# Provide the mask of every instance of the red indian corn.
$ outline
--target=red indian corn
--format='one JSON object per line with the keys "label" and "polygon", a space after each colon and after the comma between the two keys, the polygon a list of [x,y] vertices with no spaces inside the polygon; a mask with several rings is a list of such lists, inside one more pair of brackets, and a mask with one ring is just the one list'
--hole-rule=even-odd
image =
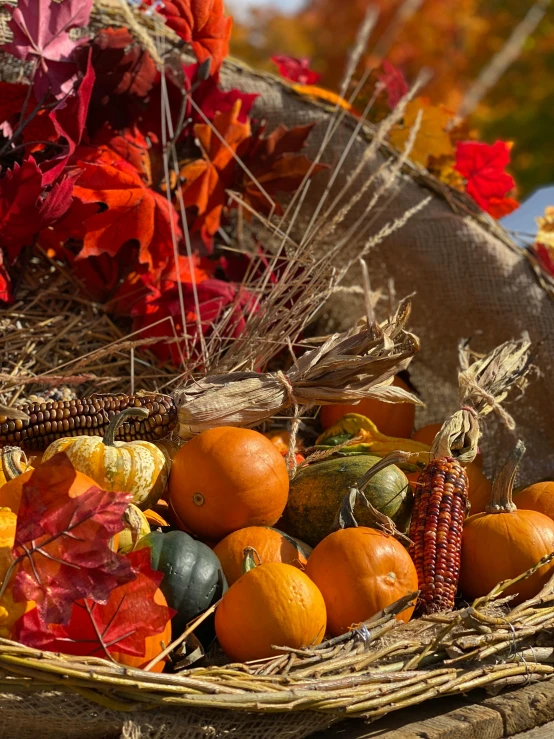
{"label": "red indian corn", "polygon": [[431,461],[420,475],[417,483],[409,535],[412,542],[409,551],[416,568],[420,593],[416,610],[420,615],[452,610],[459,580],[463,522],[466,514],[468,499],[468,478],[464,467],[453,458],[443,457]]}

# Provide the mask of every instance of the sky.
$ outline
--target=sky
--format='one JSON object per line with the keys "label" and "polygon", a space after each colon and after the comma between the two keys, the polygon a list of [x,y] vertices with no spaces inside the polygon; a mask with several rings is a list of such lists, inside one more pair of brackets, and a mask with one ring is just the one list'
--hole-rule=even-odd
{"label": "sky", "polygon": [[299,8],[303,4],[303,0],[228,0],[225,4],[229,11],[236,15],[242,15],[249,12],[248,11],[251,7],[258,6],[272,6],[277,8],[283,12],[292,12]]}

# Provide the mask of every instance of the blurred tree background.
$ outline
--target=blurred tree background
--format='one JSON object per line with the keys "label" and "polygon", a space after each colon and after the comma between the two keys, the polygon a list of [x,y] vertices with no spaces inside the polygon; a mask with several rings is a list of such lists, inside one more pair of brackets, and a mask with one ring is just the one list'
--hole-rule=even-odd
{"label": "blurred tree background", "polygon": [[[386,55],[403,73],[410,83],[422,67],[429,67],[434,75],[423,92],[434,103],[442,103],[454,111],[471,84],[503,45],[532,4],[524,0],[424,0],[411,3],[419,8],[399,27],[395,20],[397,9],[411,5],[401,0],[371,0],[380,12],[377,27],[373,32],[364,64],[372,68],[380,62],[374,52],[393,26],[398,29]],[[491,143],[498,139],[514,141],[511,169],[518,182],[518,197],[523,197],[536,187],[554,182],[554,147],[547,145],[554,128],[554,49],[554,8],[550,6],[535,33],[526,41],[522,54],[481,102],[470,118],[470,125],[478,131],[480,140]],[[311,67],[322,75],[319,84],[338,92],[348,54],[368,5],[368,0],[305,0],[303,7],[295,13],[287,14],[270,7],[253,8],[242,22],[236,20],[230,53],[254,67],[277,72],[269,57],[275,54],[311,58]]]}

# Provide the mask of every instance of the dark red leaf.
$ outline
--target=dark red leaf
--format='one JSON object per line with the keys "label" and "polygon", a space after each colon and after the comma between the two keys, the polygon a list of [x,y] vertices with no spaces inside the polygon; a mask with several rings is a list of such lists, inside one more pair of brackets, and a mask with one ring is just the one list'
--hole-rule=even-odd
{"label": "dark red leaf", "polygon": [[29,87],[27,84],[19,83],[0,82],[0,124],[4,124],[2,131],[5,136],[12,136],[12,128],[9,124],[10,119],[21,112],[23,105],[29,91]]}
{"label": "dark red leaf", "polygon": [[7,250],[10,263],[14,261],[23,247],[31,243],[40,226],[39,203],[39,197],[43,188],[42,175],[34,159],[31,157],[26,159],[20,164],[16,163],[12,169],[7,171],[0,180],[0,230],[3,247]]}
{"label": "dark red leaf", "polygon": [[133,580],[112,590],[107,603],[101,604],[88,600],[79,600],[73,606],[70,620],[66,625],[50,624],[41,619],[38,609],[30,610],[16,625],[16,636],[19,641],[29,646],[72,655],[105,657],[109,654],[121,653],[140,657],[145,655],[145,638],[162,633],[174,612],[162,603],[157,603],[155,599],[162,576],[151,568],[148,548],[130,554],[126,559],[135,574]]}
{"label": "dark red leaf", "polygon": [[77,599],[86,598],[105,603],[113,589],[135,578],[129,561],[113,552],[109,545],[110,538],[124,527],[123,514],[131,499],[130,494],[106,492],[94,485],[84,491],[76,479],[76,472],[65,454],[58,454],[34,470],[28,481],[24,483],[18,517],[13,555],[19,562],[13,588],[15,601],[36,601],[41,617],[48,623],[67,623],[71,615],[72,605]]}
{"label": "dark red leaf", "polygon": [[90,54],[86,72],[76,92],[65,100],[53,110],[50,116],[57,133],[67,141],[67,151],[63,154],[41,166],[44,173],[43,184],[52,184],[63,170],[69,158],[74,152],[83,135],[87,113],[94,83],[94,70],[91,63]]}
{"label": "dark red leaf", "polygon": [[40,208],[39,213],[41,228],[45,228],[59,220],[68,210],[72,202],[72,195],[75,182],[75,174],[71,175],[67,175],[54,185],[43,201]]}
{"label": "dark red leaf", "polygon": [[[92,42],[92,63],[96,76],[87,122],[88,131],[92,135],[107,121],[115,130],[131,126],[142,113],[144,108],[143,99],[150,91],[158,75],[152,58],[125,28],[107,28],[100,31]],[[86,68],[86,49],[79,49],[76,56],[82,71]],[[159,107],[157,113],[160,118]]]}
{"label": "dark red leaf", "polygon": [[280,75],[286,79],[305,85],[314,85],[320,80],[320,75],[309,68],[310,60],[307,58],[296,58],[284,55],[275,55],[270,58],[277,65]]}
{"label": "dark red leaf", "polygon": [[13,299],[11,289],[11,280],[4,263],[3,253],[0,247],[0,301],[8,303],[12,302]]}
{"label": "dark red leaf", "polygon": [[71,58],[72,52],[79,43],[70,38],[69,31],[74,28],[85,27],[88,23],[93,0],[63,0],[63,2],[51,2],[51,0],[19,0],[15,8],[7,8],[11,15],[9,26],[13,34],[13,40],[2,48],[20,59],[36,62],[34,81],[35,96],[39,100],[49,92],[58,98],[69,92],[74,82],[77,69]]}

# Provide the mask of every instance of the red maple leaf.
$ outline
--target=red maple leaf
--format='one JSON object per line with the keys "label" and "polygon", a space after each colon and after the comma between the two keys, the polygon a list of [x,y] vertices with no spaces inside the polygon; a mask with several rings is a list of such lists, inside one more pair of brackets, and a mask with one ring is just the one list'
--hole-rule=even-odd
{"label": "red maple leaf", "polygon": [[258,304],[254,295],[243,287],[217,279],[207,279],[196,285],[199,315],[198,316],[192,283],[186,283],[181,286],[183,297],[187,333],[193,337],[189,342],[189,350],[193,350],[187,357],[185,341],[175,342],[183,333],[183,320],[177,283],[173,281],[165,281],[143,301],[135,305],[133,312],[135,319],[133,326],[133,331],[140,331],[141,337],[156,337],[161,340],[150,348],[163,362],[170,359],[175,366],[182,366],[182,359],[197,359],[197,355],[200,337],[198,333],[198,317],[202,334],[208,338],[224,313],[228,312],[224,332],[227,337],[238,337],[244,331],[248,318],[258,310]]}
{"label": "red maple leaf", "polygon": [[228,112],[215,114],[213,125],[201,124],[194,125],[194,132],[199,142],[204,158],[191,161],[182,167],[180,174],[184,182],[182,190],[185,207],[196,207],[198,216],[192,227],[200,231],[207,246],[211,244],[212,238],[220,226],[222,211],[227,199],[226,190],[233,183],[235,164],[235,154],[238,147],[250,137],[250,122],[240,123],[239,116],[242,102],[238,99]]}
{"label": "red maple leaf", "polygon": [[[211,57],[211,74],[218,70],[228,53],[232,23],[232,19],[224,16],[223,0],[164,0],[164,3],[157,7],[158,12],[165,16],[168,27],[172,29],[185,41],[190,43],[198,60],[202,62]],[[153,5],[152,0],[148,0],[148,4]]]}
{"label": "red maple leaf", "polygon": [[[92,135],[107,121],[115,129],[129,127],[142,113],[144,108],[143,99],[151,90],[154,83],[159,76],[155,64],[150,55],[133,37],[126,28],[107,28],[99,31],[92,43],[92,63],[95,73],[95,81],[87,123],[88,132]],[[76,56],[80,68],[84,71],[86,66],[88,49],[78,49]],[[160,118],[160,107],[157,112]]]}
{"label": "red maple leaf", "polygon": [[280,75],[286,79],[305,85],[314,85],[320,80],[320,75],[309,68],[310,62],[309,58],[296,58],[284,55],[275,55],[270,58],[277,65]]}
{"label": "red maple leaf", "polygon": [[35,61],[34,86],[36,98],[41,99],[49,93],[58,98],[69,92],[74,82],[77,69],[70,57],[77,44],[84,43],[84,38],[77,42],[70,38],[69,31],[74,28],[85,27],[88,23],[93,0],[65,0],[61,2],[52,2],[48,0],[19,0],[17,7],[7,10],[12,14],[8,25],[13,33],[13,40],[3,46],[4,50],[23,60]]}
{"label": "red maple leaf", "polygon": [[518,205],[516,201],[505,196],[516,186],[513,177],[504,171],[505,167],[509,165],[511,144],[497,140],[493,145],[472,141],[458,142],[456,154],[455,170],[466,178],[466,191],[477,203],[481,208],[495,217],[501,217],[513,211]]}
{"label": "red maple leaf", "polygon": [[[220,88],[216,76],[211,76],[206,79],[198,79],[198,72],[201,65],[197,63],[182,66],[182,76],[169,67],[166,72],[166,92],[168,100],[167,104],[171,115],[172,128],[174,132],[182,119],[186,122],[179,140],[183,140],[194,133],[194,124],[206,124],[206,119],[212,121],[217,113],[228,113],[238,99],[242,102],[237,117],[238,123],[247,123],[253,105],[258,95],[245,93],[235,89],[224,91]],[[162,89],[160,74],[148,98],[148,105],[137,124],[142,132],[148,135],[154,134],[158,140],[162,137],[161,127]]]}
{"label": "red maple leaf", "polygon": [[75,162],[86,161],[117,166],[118,162],[123,159],[134,167],[141,176],[146,185],[152,185],[152,175],[151,158],[153,145],[158,143],[156,139],[151,137],[147,139],[136,126],[116,132],[107,123],[93,137],[91,144],[78,147],[74,157]]}
{"label": "red maple leaf", "polygon": [[385,59],[382,63],[378,76],[379,81],[386,91],[387,97],[387,102],[390,109],[394,109],[402,97],[407,93],[409,88],[401,71],[395,67],[392,63]]}
{"label": "red maple leaf", "polygon": [[83,224],[85,231],[83,248],[78,258],[86,258],[104,253],[115,256],[123,245],[132,239],[139,243],[139,261],[148,266],[154,275],[159,275],[173,253],[171,222],[177,239],[182,235],[175,210],[165,197],[147,187],[135,168],[122,159],[116,164],[80,162],[81,174],[73,194],[81,204],[98,204],[98,212],[88,217]]}
{"label": "red maple leaf", "polygon": [[97,603],[89,599],[79,600],[73,605],[69,622],[65,625],[48,623],[43,620],[38,609],[34,609],[25,614],[16,625],[15,636],[21,642],[31,647],[80,656],[91,656],[104,657],[119,653],[137,656],[145,656],[145,639],[156,634],[162,636],[167,623],[175,613],[162,602],[156,602],[156,596],[163,575],[151,569],[148,548],[131,553],[125,559],[134,573],[134,579],[112,590],[106,603]]}
{"label": "red maple leaf", "polygon": [[110,538],[124,527],[123,514],[131,498],[129,494],[105,492],[95,485],[86,490],[69,493],[77,474],[65,454],[58,454],[37,468],[23,485],[13,552],[16,570],[13,592],[15,601],[36,601],[42,619],[50,623],[67,623],[71,615],[72,605],[78,599],[87,598],[104,603],[113,589],[133,579],[134,574],[129,561],[113,552],[109,545]]}

